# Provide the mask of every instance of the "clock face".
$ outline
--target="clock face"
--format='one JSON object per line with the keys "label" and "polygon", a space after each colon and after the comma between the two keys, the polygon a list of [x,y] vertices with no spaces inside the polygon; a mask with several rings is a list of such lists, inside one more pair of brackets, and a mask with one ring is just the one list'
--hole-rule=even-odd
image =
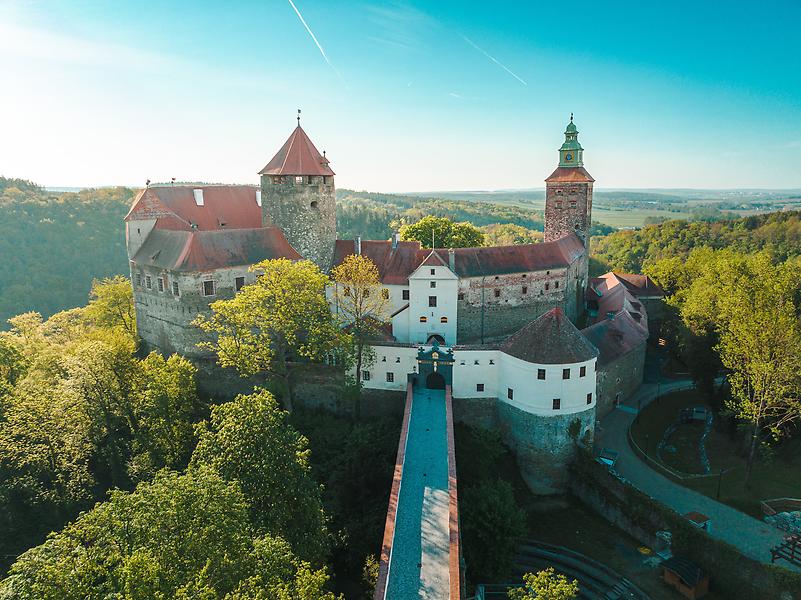
{"label": "clock face", "polygon": [[565,154],[565,160],[568,162],[572,161],[573,157],[574,156],[570,153],[566,153],[568,154]]}

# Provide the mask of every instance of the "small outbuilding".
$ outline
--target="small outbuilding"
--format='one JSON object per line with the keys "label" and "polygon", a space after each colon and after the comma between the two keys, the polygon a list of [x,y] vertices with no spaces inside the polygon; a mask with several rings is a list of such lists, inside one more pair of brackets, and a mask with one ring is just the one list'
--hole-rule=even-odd
{"label": "small outbuilding", "polygon": [[662,563],[663,571],[663,580],[674,588],[685,597],[693,600],[701,598],[707,595],[709,588],[709,577],[699,566],[689,560],[677,557],[672,557]]}

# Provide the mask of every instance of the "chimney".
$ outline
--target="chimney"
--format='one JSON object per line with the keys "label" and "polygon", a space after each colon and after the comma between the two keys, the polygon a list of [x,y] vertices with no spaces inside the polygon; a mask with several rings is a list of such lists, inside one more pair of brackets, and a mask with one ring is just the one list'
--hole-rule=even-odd
{"label": "chimney", "polygon": [[397,249],[400,239],[400,233],[396,231],[397,232],[393,232],[391,240],[391,247],[393,250]]}
{"label": "chimney", "polygon": [[448,251],[449,267],[451,271],[455,273],[455,252],[453,248],[450,248]]}
{"label": "chimney", "polygon": [[361,236],[356,236],[355,240],[354,241],[355,254],[357,255],[361,255],[362,245],[362,240]]}

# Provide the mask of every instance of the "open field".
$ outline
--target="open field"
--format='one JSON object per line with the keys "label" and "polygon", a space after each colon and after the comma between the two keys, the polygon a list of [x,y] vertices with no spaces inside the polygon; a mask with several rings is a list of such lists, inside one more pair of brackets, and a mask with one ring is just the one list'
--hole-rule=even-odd
{"label": "open field", "polygon": [[[801,440],[791,440],[776,448],[772,457],[760,457],[754,465],[750,487],[745,486],[746,462],[741,442],[715,426],[707,439],[706,446],[713,474],[717,476],[679,480],[678,483],[715,499],[720,483],[720,501],[757,518],[763,518],[759,503],[764,499],[784,497],[801,498]],[[704,400],[697,391],[688,391],[668,395],[646,407],[632,427],[634,441],[651,456],[655,457],[655,448],[664,431],[678,416],[681,408],[703,405]],[[670,439],[670,444],[676,448],[676,453],[662,453],[662,464],[674,470],[692,474],[701,472],[698,456],[698,443],[702,429],[700,424],[682,425]]]}

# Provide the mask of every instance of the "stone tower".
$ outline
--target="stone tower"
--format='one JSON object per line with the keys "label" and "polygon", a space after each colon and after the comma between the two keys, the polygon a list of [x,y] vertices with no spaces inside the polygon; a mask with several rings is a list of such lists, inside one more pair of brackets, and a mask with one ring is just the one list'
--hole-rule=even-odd
{"label": "stone tower", "polygon": [[589,251],[593,183],[593,179],[583,166],[583,149],[577,139],[578,132],[571,113],[570,121],[565,132],[565,141],[559,150],[559,166],[546,180],[546,196],[544,238],[545,242],[555,241],[571,233],[576,233]]}
{"label": "stone tower", "polygon": [[276,226],[280,228],[289,242],[298,253],[315,263],[325,272],[331,268],[336,237],[336,212],[334,175],[325,156],[320,154],[301,126],[298,118],[298,124],[286,142],[272,159],[259,173],[261,179],[262,222],[264,226]]}

